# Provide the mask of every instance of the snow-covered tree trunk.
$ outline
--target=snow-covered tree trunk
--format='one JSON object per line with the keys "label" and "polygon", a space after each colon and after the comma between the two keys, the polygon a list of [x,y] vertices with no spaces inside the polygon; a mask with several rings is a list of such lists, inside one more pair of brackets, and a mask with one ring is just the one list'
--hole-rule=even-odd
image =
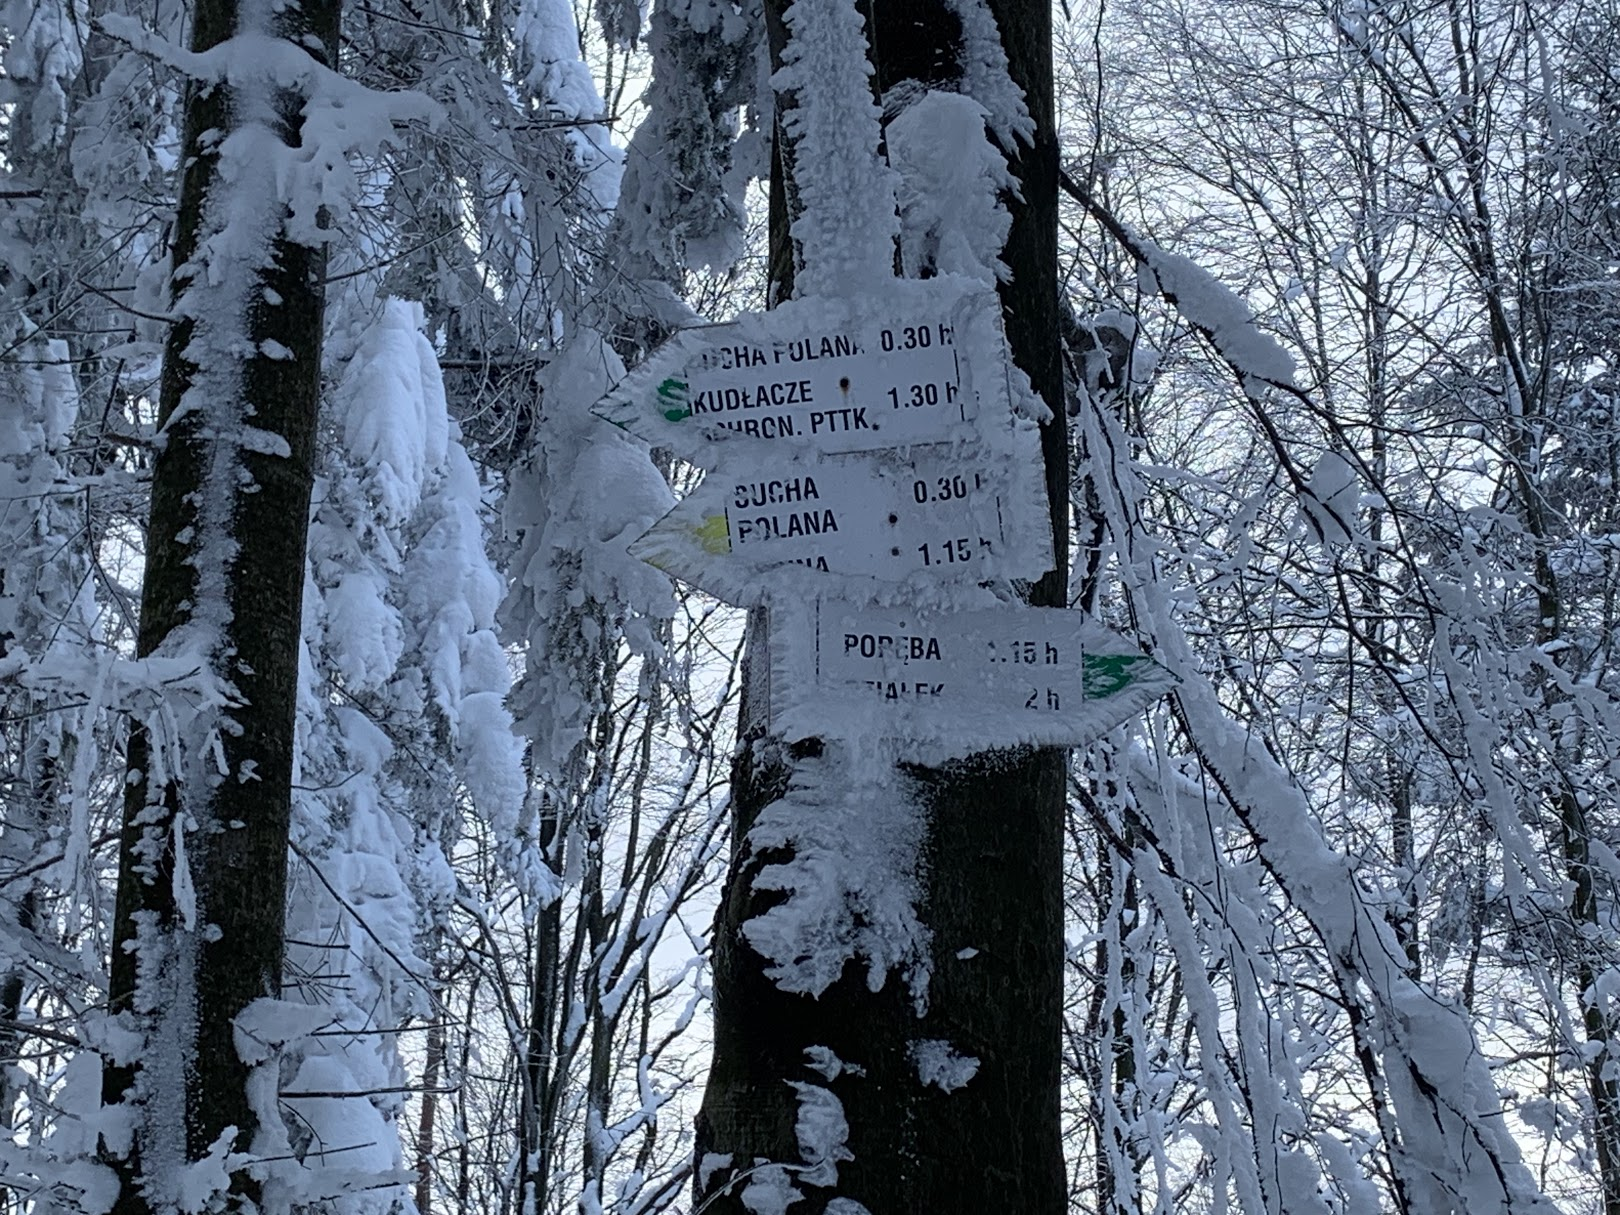
{"label": "snow-covered tree trunk", "polygon": [[[836,783],[837,758],[813,743],[791,755],[746,735],[732,782],[737,820],[733,861],[714,940],[715,1055],[698,1124],[695,1194],[706,1212],[797,1212],[1002,1211],[1054,1215],[1066,1208],[1058,1097],[1063,950],[1061,888],[1064,753],[1026,750],[980,755],[939,770],[905,769],[874,786],[831,792],[849,804],[799,807],[797,813],[886,813],[900,800],[918,807],[904,844],[919,851],[916,914],[923,928],[926,993],[892,975],[879,985],[851,961],[819,995],[779,987],[748,928],[783,900],[760,873],[791,859],[796,840],[775,846],[755,830],[768,807],[807,782]],[[873,84],[884,105],[890,165],[906,174],[895,128],[913,106],[936,105],[935,114],[907,126],[912,139],[940,139],[967,155],[979,133],[964,126],[944,137],[933,121],[947,113],[982,113],[1019,188],[1002,196],[1012,225],[998,256],[1009,271],[1001,288],[1013,358],[1046,403],[1061,402],[1056,260],[1056,142],[1053,122],[1050,14],[1040,3],[908,0],[871,8],[861,40],[871,48]],[[772,179],[772,297],[820,289],[839,276],[816,257],[859,259],[837,241],[818,251],[787,227],[851,167],[818,162],[804,132],[829,123],[828,115],[779,113]],[[828,47],[806,37],[838,19],[836,0],[766,4],[773,62],[825,72]],[[1032,603],[1066,605],[1067,442],[1059,408],[1042,433],[1058,567],[1032,589]],[[809,106],[802,91],[786,105]],[[912,273],[953,267],[911,266]]]}
{"label": "snow-covered tree trunk", "polygon": [[[150,711],[141,713],[130,740],[110,993],[120,1027],[106,1036],[104,1100],[132,1105],[127,1135],[103,1137],[124,1181],[115,1210],[124,1215],[198,1207],[212,1192],[234,1208],[259,1197],[259,1182],[227,1163],[225,1154],[250,1152],[267,1118],[275,1119],[274,1092],[250,1099],[249,1072],[234,1043],[234,1019],[251,1001],[279,995],[304,561],[320,374],[325,257],[310,230],[301,241],[288,235],[287,152],[299,145],[304,100],[271,65],[336,60],[339,4],[316,0],[289,9],[263,0],[202,0],[193,11],[191,56],[173,57],[197,76],[187,97],[184,175],[173,247],[175,319],[165,352],[138,650],[152,672]],[[315,205],[302,199],[310,229]]]}

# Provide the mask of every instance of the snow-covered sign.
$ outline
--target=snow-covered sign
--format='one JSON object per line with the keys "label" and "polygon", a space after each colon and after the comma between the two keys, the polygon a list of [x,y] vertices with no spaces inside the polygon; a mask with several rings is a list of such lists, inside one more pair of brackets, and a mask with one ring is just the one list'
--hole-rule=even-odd
{"label": "snow-covered sign", "polygon": [[830,575],[889,581],[976,582],[1000,578],[1037,578],[1052,566],[1052,550],[1039,462],[970,455],[946,445],[897,454],[777,456],[773,459],[727,461],[629,548],[632,554],[722,599],[744,606],[762,601],[765,595],[837,593]]}
{"label": "snow-covered sign", "polygon": [[712,464],[716,441],[751,439],[774,446],[832,452],[856,452],[959,439],[973,427],[993,443],[1013,428],[1008,381],[1009,356],[994,291],[964,291],[956,282],[894,280],[874,299],[799,299],[730,323],[683,331],[642,363],[595,406],[593,411],[647,441],[697,463]]}
{"label": "snow-covered sign", "polygon": [[771,681],[769,697],[772,729],[788,737],[903,738],[958,754],[992,747],[1031,744],[1063,746],[1084,744],[1142,710],[1173,687],[1174,676],[1130,642],[1076,611],[1009,606],[988,610],[926,612],[903,607],[864,607],[831,598],[799,603],[773,600],[770,610]]}

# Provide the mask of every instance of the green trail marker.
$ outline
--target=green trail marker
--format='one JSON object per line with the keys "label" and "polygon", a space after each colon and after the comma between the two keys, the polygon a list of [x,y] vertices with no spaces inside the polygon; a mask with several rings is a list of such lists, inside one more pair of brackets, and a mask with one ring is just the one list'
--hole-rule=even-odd
{"label": "green trail marker", "polygon": [[688,385],[683,381],[672,377],[664,379],[658,386],[657,395],[662,406],[663,417],[670,422],[678,422],[691,416],[688,391]]}

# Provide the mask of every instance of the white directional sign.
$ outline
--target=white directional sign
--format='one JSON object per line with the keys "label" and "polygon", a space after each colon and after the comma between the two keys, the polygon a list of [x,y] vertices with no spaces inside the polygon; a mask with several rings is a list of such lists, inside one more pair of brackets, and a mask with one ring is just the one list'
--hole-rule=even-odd
{"label": "white directional sign", "polygon": [[702,485],[630,547],[630,553],[734,604],[759,603],[768,590],[816,593],[829,590],[828,574],[899,581],[918,575],[929,581],[977,582],[997,578],[1036,578],[1052,567],[1051,542],[1038,463],[966,457],[947,447],[915,449],[909,459],[866,456],[792,457],[742,463],[735,474],[729,462],[707,476]]}
{"label": "white directional sign", "polygon": [[701,464],[713,462],[716,440],[748,438],[831,453],[865,451],[961,439],[977,419],[982,436],[991,442],[1012,428],[1013,416],[1007,380],[1009,357],[994,292],[954,290],[935,280],[922,283],[897,279],[879,300],[797,300],[729,324],[687,330],[651,356],[595,406],[593,411],[649,442]]}
{"label": "white directional sign", "polygon": [[905,608],[866,607],[821,598],[804,603],[773,601],[770,611],[771,727],[791,739],[811,736],[908,738],[960,754],[992,747],[1031,744],[1066,746],[1088,742],[1146,707],[1173,687],[1176,679],[1129,641],[1075,611],[1009,606],[986,610],[928,613]]}

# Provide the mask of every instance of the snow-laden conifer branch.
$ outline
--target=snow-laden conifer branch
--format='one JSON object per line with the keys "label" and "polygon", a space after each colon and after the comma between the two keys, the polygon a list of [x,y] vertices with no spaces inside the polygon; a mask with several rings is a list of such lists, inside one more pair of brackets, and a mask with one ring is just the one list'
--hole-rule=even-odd
{"label": "snow-laden conifer branch", "polygon": [[309,981],[299,995],[337,1027],[308,1034],[283,1065],[295,1076],[279,1090],[299,1145],[346,1125],[356,1153],[330,1161],[305,1153],[303,1170],[283,1163],[276,1175],[292,1194],[331,1194],[346,1212],[378,1209],[402,1196],[400,1116],[407,1095],[430,1099],[461,1091],[459,1084],[409,1083],[397,1036],[414,1017],[430,1019],[429,1044],[442,1039],[449,1014],[440,954],[461,885],[449,856],[476,818],[494,836],[502,878],[537,903],[553,897],[557,881],[535,854],[532,823],[524,820],[525,783],[520,747],[502,703],[511,675],[492,628],[502,584],[484,549],[482,490],[448,408],[433,346],[422,333],[423,309],[400,299],[373,301],[345,294],[336,311],[359,329],[337,381],[311,524],[299,728],[302,783],[295,799],[291,965]]}

